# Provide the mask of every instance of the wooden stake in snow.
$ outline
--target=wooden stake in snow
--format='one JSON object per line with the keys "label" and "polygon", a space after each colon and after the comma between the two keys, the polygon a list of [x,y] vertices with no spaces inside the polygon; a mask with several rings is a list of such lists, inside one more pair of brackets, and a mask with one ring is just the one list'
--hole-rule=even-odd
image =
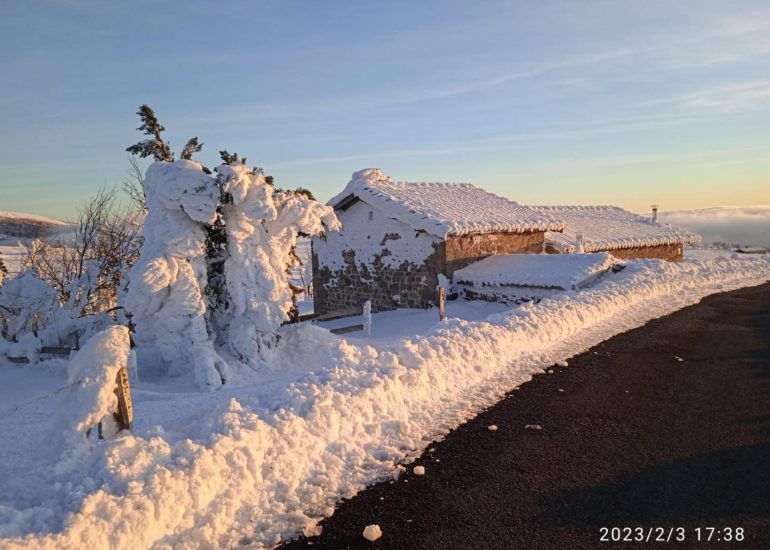
{"label": "wooden stake in snow", "polygon": [[442,286],[439,289],[439,317],[442,321],[445,317],[445,290]]}
{"label": "wooden stake in snow", "polygon": [[372,301],[368,300],[364,303],[362,315],[363,319],[363,330],[366,336],[369,337],[371,336],[372,323],[371,302]]}
{"label": "wooden stake in snow", "polygon": [[132,430],[133,426],[133,409],[129,381],[128,369],[124,365],[118,372],[116,383],[117,383],[116,393],[118,398],[118,419],[121,429]]}

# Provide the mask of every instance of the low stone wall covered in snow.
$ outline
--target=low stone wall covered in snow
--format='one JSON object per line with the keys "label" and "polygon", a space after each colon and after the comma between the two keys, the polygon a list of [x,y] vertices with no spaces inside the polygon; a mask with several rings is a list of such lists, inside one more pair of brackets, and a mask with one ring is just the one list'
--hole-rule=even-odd
{"label": "low stone wall covered in snow", "polygon": [[[623,248],[608,249],[605,251],[620,259],[661,259],[671,261],[681,261],[683,258],[683,245],[680,243],[667,244],[652,246],[631,247]],[[559,251],[550,246],[546,246],[546,252],[558,255]]]}

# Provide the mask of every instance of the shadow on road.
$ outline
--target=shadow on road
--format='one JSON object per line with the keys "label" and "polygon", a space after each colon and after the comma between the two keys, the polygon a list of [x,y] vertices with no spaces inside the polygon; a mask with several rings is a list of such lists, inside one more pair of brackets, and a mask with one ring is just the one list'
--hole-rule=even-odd
{"label": "shadow on road", "polygon": [[540,518],[547,525],[591,527],[629,525],[676,525],[683,523],[713,525],[715,521],[722,523],[731,516],[767,518],[770,514],[770,443],[766,443],[703,454],[653,467],[633,475],[575,492],[561,493],[546,503]]}

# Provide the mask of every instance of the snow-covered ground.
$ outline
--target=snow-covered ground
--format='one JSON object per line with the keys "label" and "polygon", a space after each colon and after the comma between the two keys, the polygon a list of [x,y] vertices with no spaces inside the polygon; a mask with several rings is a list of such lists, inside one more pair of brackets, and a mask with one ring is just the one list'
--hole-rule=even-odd
{"label": "snow-covered ground", "polygon": [[315,532],[318,520],[332,512],[335,501],[351,496],[368,484],[393,476],[429,443],[493,403],[501,395],[556,362],[563,361],[609,337],[696,302],[708,294],[770,281],[770,257],[688,250],[685,261],[676,264],[655,260],[629,261],[625,270],[603,278],[593,289],[566,293],[509,310],[492,304],[449,303],[449,318],[439,323],[435,310],[390,312],[375,315],[371,341],[360,334],[337,338],[321,327],[308,325],[284,327],[276,364],[248,384],[208,393],[193,392],[192,380],[141,381],[134,390],[135,434],[109,442],[95,442],[74,461],[61,462],[51,436],[60,424],[55,411],[69,398],[66,361],[58,360],[26,367],[0,362],[0,538],[0,548],[185,548],[268,547],[298,531]]}
{"label": "snow-covered ground", "polygon": [[0,211],[0,219],[16,220],[21,221],[31,221],[43,223],[47,225],[67,225],[68,222],[58,219],[35,214],[10,211]]}
{"label": "snow-covered ground", "polygon": [[[366,338],[361,330],[344,335],[351,342],[363,345],[377,343],[383,344],[415,336],[427,334],[437,326],[439,319],[438,308],[429,309],[403,309],[381,312],[372,314],[372,322],[371,337]],[[510,306],[495,302],[477,301],[458,300],[446,302],[446,317],[468,321],[483,321],[491,315],[509,310]],[[361,315],[314,323],[315,325],[328,329],[351,326],[364,323]]]}
{"label": "snow-covered ground", "polygon": [[19,273],[24,256],[24,248],[19,243],[17,238],[4,238],[0,235],[0,258],[11,276],[15,275]]}

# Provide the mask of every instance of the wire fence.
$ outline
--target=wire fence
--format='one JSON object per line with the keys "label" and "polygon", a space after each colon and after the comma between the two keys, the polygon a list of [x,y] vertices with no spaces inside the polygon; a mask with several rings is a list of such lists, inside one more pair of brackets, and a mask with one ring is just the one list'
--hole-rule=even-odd
{"label": "wire fence", "polygon": [[52,397],[71,387],[78,385],[80,381],[75,382],[61,387],[51,392],[14,405],[6,410],[0,411],[0,419],[5,418],[12,415],[19,410],[35,403]]}

